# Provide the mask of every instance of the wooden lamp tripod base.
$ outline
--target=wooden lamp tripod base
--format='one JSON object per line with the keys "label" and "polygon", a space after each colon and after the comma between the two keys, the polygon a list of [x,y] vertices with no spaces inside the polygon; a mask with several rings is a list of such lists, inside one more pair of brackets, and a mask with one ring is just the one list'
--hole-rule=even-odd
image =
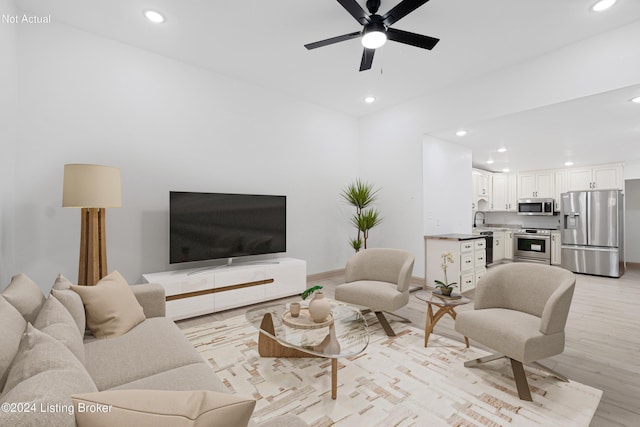
{"label": "wooden lamp tripod base", "polygon": [[78,285],[94,285],[103,277],[107,275],[106,237],[105,226],[105,208],[81,208],[81,235],[79,261]]}

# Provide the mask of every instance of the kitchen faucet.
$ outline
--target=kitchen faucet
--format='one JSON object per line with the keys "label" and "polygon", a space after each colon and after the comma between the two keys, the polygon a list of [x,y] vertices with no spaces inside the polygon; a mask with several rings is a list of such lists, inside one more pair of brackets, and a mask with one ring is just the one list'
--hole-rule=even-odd
{"label": "kitchen faucet", "polygon": [[485,213],[481,211],[476,211],[474,215],[473,224],[474,229],[476,227],[477,227],[476,223],[477,219],[477,216],[480,212],[483,216],[482,221],[482,224],[485,224]]}

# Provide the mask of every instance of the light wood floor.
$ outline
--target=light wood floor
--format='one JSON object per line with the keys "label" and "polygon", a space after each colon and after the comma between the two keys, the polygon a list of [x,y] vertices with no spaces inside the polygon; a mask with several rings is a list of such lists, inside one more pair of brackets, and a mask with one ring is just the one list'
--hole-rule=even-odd
{"label": "light wood floor", "polygon": [[[577,275],[577,283],[566,328],[566,344],[564,353],[544,360],[544,364],[574,380],[603,390],[604,394],[591,425],[595,427],[628,426],[640,426],[640,265],[631,265],[622,278],[614,279],[583,275]],[[397,312],[413,321],[414,326],[424,328],[426,310],[425,303],[412,296],[408,305]],[[243,314],[248,308],[244,307],[214,314],[176,322],[183,328]],[[454,321],[447,316],[438,323],[434,333],[463,342],[462,337],[454,331]],[[308,286],[322,285],[327,296],[332,297],[336,285],[344,283],[343,277],[337,274],[327,279],[309,281]],[[473,304],[458,307],[457,312],[473,309]],[[297,300],[298,296],[280,300],[284,302]],[[372,323],[377,321],[373,314],[367,320]],[[472,341],[470,345],[482,348],[479,344]]]}

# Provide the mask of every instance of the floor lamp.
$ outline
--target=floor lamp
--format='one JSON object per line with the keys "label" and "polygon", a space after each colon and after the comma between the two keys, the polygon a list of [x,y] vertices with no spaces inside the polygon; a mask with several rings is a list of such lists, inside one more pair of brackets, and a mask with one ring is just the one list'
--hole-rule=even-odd
{"label": "floor lamp", "polygon": [[106,208],[121,207],[121,187],[120,170],[112,167],[86,164],[69,164],[64,166],[64,178],[62,207],[81,208],[81,231],[78,280],[78,285],[95,285],[100,279],[108,274],[107,267],[105,220],[105,214]]}

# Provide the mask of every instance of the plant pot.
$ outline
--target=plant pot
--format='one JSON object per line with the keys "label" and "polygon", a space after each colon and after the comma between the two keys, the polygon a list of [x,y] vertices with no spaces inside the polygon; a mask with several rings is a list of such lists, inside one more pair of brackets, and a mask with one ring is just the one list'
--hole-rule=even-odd
{"label": "plant pot", "polygon": [[450,288],[440,288],[441,293],[446,296],[450,296],[452,291],[452,289]]}
{"label": "plant pot", "polygon": [[309,306],[309,312],[311,317],[314,322],[319,323],[323,322],[329,315],[331,311],[330,303],[328,299],[325,298],[323,292],[318,291],[314,293],[314,298],[310,301]]}

